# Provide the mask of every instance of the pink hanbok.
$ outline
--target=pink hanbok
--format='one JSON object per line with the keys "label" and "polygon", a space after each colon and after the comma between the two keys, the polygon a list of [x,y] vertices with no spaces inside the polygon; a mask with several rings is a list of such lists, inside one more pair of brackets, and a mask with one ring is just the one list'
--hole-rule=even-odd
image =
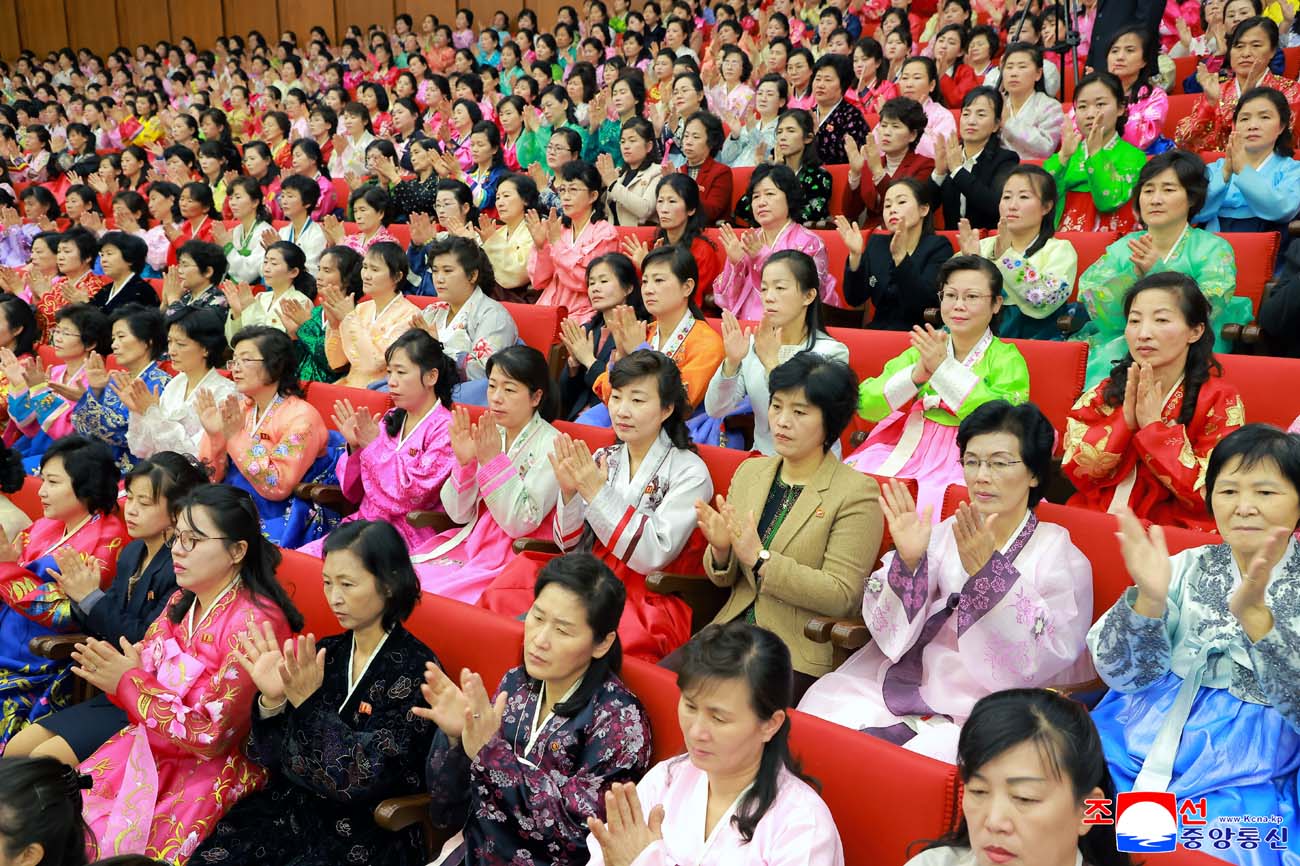
{"label": "pink hanbok", "polygon": [[[633,861],[632,866],[703,866],[707,864],[726,864],[730,866],[844,866],[845,860],[841,841],[830,809],[812,787],[783,767],[779,772],[776,797],[756,827],[751,840],[746,843],[731,820],[739,799],[715,824],[712,833],[705,834],[709,787],[708,775],[683,755],[655,765],[637,785],[637,794],[646,819],[657,804],[665,808],[661,839],[652,843]],[[606,862],[599,844],[589,835],[590,866],[605,866]]]}
{"label": "pink hanbok", "polygon": [[[343,452],[335,468],[344,496],[361,507],[344,521],[362,519],[388,522],[403,536],[410,550],[415,550],[437,535],[431,528],[413,528],[405,519],[409,512],[439,509],[439,493],[456,463],[450,443],[451,412],[441,403],[437,403],[404,437],[394,437],[388,433],[382,420],[379,424],[379,435],[358,453]],[[324,538],[300,548],[301,552],[320,557]]]}
{"label": "pink hanbok", "polygon": [[[140,644],[141,664],[124,675],[111,700],[127,713],[131,724],[114,736],[81,765],[80,770],[93,778],[94,786],[84,796],[84,816],[99,847],[92,858],[134,853],[183,865],[201,841],[236,801],[264,785],[267,772],[244,755],[241,747],[249,732],[256,686],[234,657],[235,637],[253,622],[268,622],[280,642],[292,635],[283,612],[263,599],[259,604],[238,580],[197,617],[192,606],[177,624],[165,613],[152,624]],[[178,591],[167,611],[183,596]]]}
{"label": "pink hanbok", "polygon": [[828,256],[825,244],[815,233],[791,219],[778,233],[774,241],[761,247],[757,254],[748,256],[738,264],[727,258],[720,274],[714,282],[715,301],[719,306],[732,312],[738,319],[758,321],[763,315],[763,306],[760,294],[762,266],[773,253],[784,250],[798,250],[813,258],[818,273],[822,302],[843,308],[844,303],[836,289],[837,278],[829,273]]}
{"label": "pink hanbok", "polygon": [[961,563],[952,517],[934,529],[927,551],[912,573],[892,551],[867,581],[862,614],[874,640],[808,689],[798,709],[941,760],[956,762],[958,733],[977,700],[995,691],[1083,681],[1094,675],[1085,644],[1093,607],[1091,565],[1061,526],[1039,522],[1031,511],[979,573],[968,575]]}
{"label": "pink hanbok", "polygon": [[569,315],[584,324],[594,313],[586,288],[586,264],[600,255],[618,251],[618,237],[615,226],[604,220],[588,222],[575,239],[571,228],[564,229],[558,242],[535,247],[529,255],[527,270],[533,287],[542,291],[536,303],[541,305],[566,307]]}
{"label": "pink hanbok", "polygon": [[441,502],[450,518],[466,525],[445,532],[426,542],[411,554],[423,591],[471,603],[477,602],[483,591],[516,556],[511,547],[516,539],[528,537],[551,539],[554,508],[558,497],[558,484],[548,459],[558,432],[536,413],[520,432],[509,449],[482,466],[475,462],[462,466],[453,459],[450,479],[441,487]]}

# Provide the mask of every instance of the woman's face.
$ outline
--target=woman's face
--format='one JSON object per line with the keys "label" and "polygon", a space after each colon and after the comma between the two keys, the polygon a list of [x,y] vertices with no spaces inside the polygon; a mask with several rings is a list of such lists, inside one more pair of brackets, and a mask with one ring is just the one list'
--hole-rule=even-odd
{"label": "woman's face", "polygon": [[891,31],[886,37],[883,48],[883,52],[887,60],[894,62],[904,59],[907,55],[908,51],[908,47],[903,38],[896,33]]}
{"label": "woman's face", "polygon": [[85,263],[76,244],[70,241],[62,241],[58,243],[56,261],[59,272],[67,276],[77,275],[85,268]]}
{"label": "woman's face", "polygon": [[954,31],[948,31],[934,40],[934,58],[940,70],[945,70],[954,63],[961,56],[962,50],[960,35]]}
{"label": "woman's face", "polygon": [[[815,454],[823,453],[826,434],[824,415],[820,407],[810,401],[803,387],[794,390],[778,392],[771,395],[768,411],[768,420],[777,454],[787,460],[797,461]],[[767,285],[767,268],[764,274],[764,285]],[[764,293],[765,308],[767,303],[767,292],[765,288]]]}
{"label": "woman's face", "polygon": [[642,290],[643,301],[648,312],[657,319],[676,313],[686,308],[694,287],[693,283],[678,279],[667,262],[659,261],[651,264],[643,273]]}
{"label": "woman's face", "polygon": [[523,125],[522,116],[513,103],[506,102],[502,105],[498,113],[498,119],[503,129],[507,136],[513,136],[521,130]]}
{"label": "woman's face", "polygon": [[764,321],[782,327],[806,318],[808,308],[816,299],[816,289],[805,290],[799,283],[788,262],[778,260],[763,267],[760,288],[760,298],[762,302]]}
{"label": "woman's face", "polygon": [[765,118],[770,118],[778,114],[782,107],[777,85],[771,82],[767,82],[759,85],[756,91],[755,104],[759,115]]}
{"label": "woman's face", "polygon": [[775,142],[776,153],[783,159],[792,157],[802,153],[811,139],[811,135],[807,134],[797,121],[792,117],[786,117],[779,122],[776,133]]}
{"label": "woman's face", "polygon": [[681,150],[689,165],[700,165],[709,158],[710,154],[707,131],[702,121],[697,120],[687,123],[681,142]]}
{"label": "woman's face", "polygon": [[206,373],[208,366],[207,352],[202,345],[190,337],[183,328],[173,324],[169,329],[167,346],[168,354],[174,367],[179,371],[189,375]]}
{"label": "woman's face", "polygon": [[1211,495],[1211,503],[1218,533],[1231,545],[1238,562],[1250,562],[1263,547],[1271,531],[1280,526],[1290,532],[1300,523],[1300,497],[1281,468],[1272,458],[1263,458],[1250,467],[1243,466],[1242,458],[1234,457],[1227,462],[1217,477]]}
{"label": "woman's face", "polygon": [[541,107],[545,118],[548,124],[557,128],[567,122],[566,103],[558,99],[552,94],[547,94],[541,98]]}
{"label": "woman's face", "polygon": [[179,198],[179,206],[183,218],[193,220],[205,215],[204,206],[194,199],[188,189],[183,189]]}
{"label": "woman's face", "polygon": [[1247,0],[1230,0],[1224,5],[1223,18],[1226,31],[1230,34],[1240,22],[1256,15],[1253,4]]}
{"label": "woman's face", "polygon": [[1032,54],[1026,51],[1019,51],[1004,59],[1002,70],[1002,79],[1005,89],[1009,94],[1019,97],[1026,95],[1033,90],[1036,82],[1042,74],[1042,68],[1034,63]]}
{"label": "woman's face", "polygon": [[680,118],[687,117],[700,109],[701,105],[702,94],[696,90],[691,80],[687,78],[680,78],[673,84],[672,91],[673,104]]}
{"label": "woman's face", "polygon": [[[608,408],[612,421],[612,427],[619,440],[630,446],[640,445],[653,441],[658,437],[663,423],[672,415],[673,407],[662,403],[659,392],[657,380],[654,376],[645,376],[625,383],[621,388],[613,388],[608,401]],[[667,270],[661,267],[657,268],[652,265],[652,270]]]}
{"label": "woman's face", "polygon": [[658,55],[653,62],[653,72],[656,80],[662,81],[671,75],[672,69],[672,61],[667,55]]}
{"label": "woman's face", "polygon": [[782,226],[790,217],[789,205],[787,195],[767,176],[754,187],[751,199],[755,219],[762,228],[774,228]]}
{"label": "woman's face", "polygon": [[972,36],[967,47],[966,59],[969,64],[977,68],[983,68],[990,58],[990,45],[985,35]]}
{"label": "woman's face", "polygon": [[1031,741],[1025,741],[1004,751],[974,771],[964,787],[962,805],[978,866],[1003,866],[1007,864],[1038,864],[1074,862],[1080,837],[1092,828],[1084,822],[1085,799],[1104,797],[1102,789],[1097,787],[1082,798],[1076,797],[1070,780],[1044,759],[1043,750]]}
{"label": "woman's face", "polygon": [[368,88],[364,88],[358,92],[359,102],[369,111],[373,114],[377,110],[378,104],[377,99],[372,89]]}
{"label": "woman's face", "polygon": [[1000,126],[1000,118],[991,99],[986,97],[979,97],[962,109],[960,123],[962,140],[967,144],[973,146],[982,146]]}
{"label": "woman's face", "polygon": [[706,680],[683,692],[679,699],[678,718],[689,759],[694,766],[710,774],[729,776],[757,765],[765,745],[780,729],[786,718],[786,712],[780,709],[770,719],[761,719],[754,711],[750,687],[742,677]]}
{"label": "woman's face", "polygon": [[1136,33],[1125,33],[1114,40],[1107,54],[1107,70],[1122,81],[1132,81],[1140,74],[1145,64],[1141,39]]}
{"label": "woman's face", "polygon": [[171,223],[173,219],[173,198],[151,191],[148,197],[149,213],[153,219],[161,223]]}
{"label": "woman's face", "polygon": [[438,377],[437,369],[424,373],[404,348],[396,348],[387,362],[387,380],[389,392],[395,407],[409,411],[421,409],[428,404]]}
{"label": "woman's face", "polygon": [[127,485],[123,510],[124,521],[128,534],[134,539],[149,539],[158,538],[170,533],[174,525],[171,518],[167,499],[155,490],[150,480],[144,477],[136,477]]}
{"label": "woman's face", "polygon": [[721,72],[724,80],[729,84],[735,84],[740,82],[743,71],[743,64],[741,55],[734,51],[727,51],[723,56],[721,63]]}
{"label": "woman's face", "polygon": [[508,224],[513,224],[524,216],[524,201],[520,196],[513,182],[504,182],[498,185],[496,203],[499,218]]}
{"label": "woman's face", "polygon": [[1026,232],[1039,230],[1046,215],[1053,212],[1055,207],[1055,201],[1044,201],[1033,180],[1026,175],[1016,175],[1007,179],[1004,185],[999,205],[1000,216],[1005,220],[1013,231]]}
{"label": "woman's face", "polygon": [[588,187],[581,180],[557,180],[557,190],[565,214],[574,220],[581,220],[590,212],[598,198],[598,193]]}
{"label": "woman's face", "polygon": [[107,244],[100,249],[100,263],[105,275],[116,282],[129,276],[132,272],[131,268],[116,245]]}
{"label": "woman's face", "polygon": [[635,100],[627,83],[622,80],[613,86],[611,93],[611,104],[615,112],[621,117],[626,117],[635,112],[636,106]]}
{"label": "woman's face", "polygon": [[1239,105],[1235,125],[1236,132],[1243,138],[1248,153],[1257,154],[1267,153],[1272,150],[1283,129],[1279,111],[1270,99],[1258,97]]}
{"label": "woman's face", "polygon": [[177,261],[177,270],[183,288],[187,291],[199,291],[209,286],[209,280],[189,255],[180,255]]}
{"label": "woman's face", "polygon": [[[361,137],[365,131],[365,121],[362,117],[350,112],[343,113],[343,123],[345,130],[350,137],[357,139]],[[268,126],[274,126],[274,124],[268,124]]]}
{"label": "woman's face", "polygon": [[302,198],[299,192],[289,189],[281,189],[278,195],[278,200],[281,209],[287,219],[291,221],[304,214],[304,208]]}
{"label": "woman's face", "polygon": [[[377,254],[367,253],[363,259],[361,267],[361,279],[364,292],[371,295],[388,295],[396,290],[396,276],[390,271],[382,258]],[[439,286],[441,291],[441,282]]]}
{"label": "woman's face", "polygon": [[[177,536],[182,542],[175,545],[172,551],[177,585],[194,593],[210,593],[219,590],[229,582],[247,553],[246,543],[233,543],[222,538],[223,534],[205,507],[193,506],[181,512],[176,523]],[[194,543],[192,549],[186,550],[190,543]]]}
{"label": "woman's face", "polygon": [[641,166],[652,150],[652,143],[641,136],[636,130],[624,129],[620,135],[620,152],[625,164],[635,166]]}
{"label": "woman's face", "polygon": [[1113,92],[1102,83],[1094,83],[1084,87],[1076,93],[1075,104],[1076,122],[1081,135],[1086,136],[1093,129],[1099,127],[1104,130],[1115,130],[1120,106]]}
{"label": "woman's face", "polygon": [[68,194],[65,200],[65,212],[67,217],[70,222],[77,222],[86,211],[86,203],[79,194]]}
{"label": "woman's face", "polygon": [[786,69],[789,82],[795,90],[802,90],[807,86],[811,76],[811,69],[804,54],[791,54],[787,60]]}
{"label": "woman's face", "polygon": [[986,516],[998,514],[1008,518],[1019,517],[1027,508],[1031,489],[1039,484],[1023,462],[1019,439],[1012,433],[999,431],[974,436],[969,440],[962,458],[963,471],[971,502],[976,511]]}
{"label": "woman's face", "polygon": [[120,164],[123,173],[129,176],[133,176],[141,170],[142,164],[140,160],[136,158],[132,152],[128,151],[124,151],[120,158]]}
{"label": "woman's face", "polygon": [[63,457],[56,456],[46,462],[40,473],[42,481],[38,494],[43,508],[43,517],[69,524],[85,516],[88,510],[75,494],[72,479],[66,470]]}
{"label": "woman's face", "polygon": [[468,213],[468,205],[462,204],[453,192],[447,191],[439,191],[435,199],[435,213],[440,224],[445,227],[450,224],[457,215],[464,221]]}
{"label": "woman's face", "polygon": [[620,282],[613,268],[608,264],[602,263],[591,268],[587,275],[588,296],[594,309],[600,312],[605,312],[625,302],[631,290]]}
{"label": "woman's face", "polygon": [[656,212],[660,227],[667,231],[677,231],[684,226],[689,216],[684,199],[670,187],[666,185],[659,188],[656,198]]}
{"label": "woman's face", "polygon": [[487,167],[491,164],[498,149],[490,142],[487,133],[473,133],[470,138],[470,152],[473,160],[479,167]]}
{"label": "woman's face", "polygon": [[1186,224],[1189,218],[1189,203],[1187,193],[1173,168],[1169,168],[1154,176],[1141,187],[1139,193],[1140,218],[1148,228],[1174,226]]}
{"label": "woman's face", "polygon": [[297,275],[296,269],[290,269],[287,265],[282,250],[275,249],[267,252],[264,257],[262,269],[262,276],[267,285],[276,288],[287,287]]}
{"label": "woman's face", "polygon": [[583,599],[571,590],[555,584],[547,584],[537,595],[524,620],[524,663],[528,675],[560,688],[578,681],[586,671],[593,659],[603,657],[613,644],[614,634],[596,636],[588,624],[587,609]]}
{"label": "woman's face", "polygon": [[1246,30],[1233,45],[1230,52],[1231,67],[1240,79],[1248,79],[1260,75],[1265,71],[1272,56],[1275,52],[1275,48],[1264,28],[1259,25]]}
{"label": "woman's face", "polygon": [[410,134],[414,130],[416,122],[415,115],[411,113],[409,109],[400,103],[393,106],[391,113],[392,120],[399,131],[406,135]]}
{"label": "woman's face", "polygon": [[877,127],[877,137],[881,149],[887,156],[898,157],[907,152],[911,144],[919,134],[914,132],[905,124],[901,121],[893,118],[882,117]]}
{"label": "woman's face", "polygon": [[940,294],[942,320],[954,337],[959,337],[968,342],[976,340],[987,331],[994,315],[1000,309],[1002,300],[1000,296],[994,298],[988,278],[978,270],[961,270],[950,275]]}
{"label": "woman's face", "polygon": [[925,64],[918,62],[905,64],[900,73],[898,83],[900,95],[910,98],[924,105],[930,97],[932,83]]}
{"label": "woman's face", "polygon": [[380,227],[382,214],[373,207],[363,198],[359,198],[353,203],[352,210],[353,217],[361,232],[368,234],[375,231]]}
{"label": "woman's face", "polygon": [[500,365],[494,365],[488,377],[487,408],[494,422],[510,431],[519,431],[532,418],[541,400],[542,394],[540,390],[530,392],[526,384],[509,376]]}
{"label": "woman's face", "polygon": [[223,169],[223,164],[221,160],[207,155],[200,155],[198,159],[201,172],[209,179],[219,177]]}
{"label": "woman's face", "polygon": [[119,320],[112,325],[111,333],[112,339],[111,346],[113,355],[119,364],[128,369],[147,363],[150,359],[150,348],[148,344],[137,337],[133,334],[125,321]]}
{"label": "woman's face", "polygon": [[1200,338],[1204,330],[1204,325],[1190,326],[1182,311],[1177,294],[1170,290],[1158,289],[1146,289],[1134,298],[1126,321],[1125,338],[1130,353],[1136,362],[1149,365],[1154,368],[1182,371],[1190,346]]}
{"label": "woman's face", "polygon": [[929,211],[929,207],[920,203],[915,193],[907,185],[895,184],[888,189],[884,198],[882,212],[882,226],[892,232],[907,232],[921,226],[925,217]]}
{"label": "woman's face", "polygon": [[[436,257],[431,264],[431,274],[439,296],[453,305],[463,304],[470,296],[476,288],[477,273],[466,273],[454,255],[447,254]],[[367,263],[371,260],[372,256],[367,256]]]}

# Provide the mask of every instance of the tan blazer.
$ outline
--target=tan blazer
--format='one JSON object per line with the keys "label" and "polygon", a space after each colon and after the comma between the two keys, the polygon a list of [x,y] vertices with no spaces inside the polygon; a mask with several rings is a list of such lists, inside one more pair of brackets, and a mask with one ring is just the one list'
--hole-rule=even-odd
{"label": "tan blazer", "polygon": [[[739,563],[734,555],[721,570],[714,564],[710,548],[706,550],[704,561],[707,576],[718,586],[731,587],[733,592],[714,622],[727,622],[740,617],[756,596],[756,623],[778,634],[790,647],[794,669],[818,677],[833,668],[832,645],[815,643],[804,636],[803,627],[812,615],[851,617],[861,610],[864,582],[875,561],[883,532],[883,517],[878,503],[879,489],[875,480],[843,464],[835,455],[827,453],[811,482],[807,483],[770,544],[771,559],[763,568],[762,591],[759,595],[750,563]],[[728,500],[742,515],[751,510],[758,519],[783,460],[779,457],[755,457],[741,463],[730,484]]]}

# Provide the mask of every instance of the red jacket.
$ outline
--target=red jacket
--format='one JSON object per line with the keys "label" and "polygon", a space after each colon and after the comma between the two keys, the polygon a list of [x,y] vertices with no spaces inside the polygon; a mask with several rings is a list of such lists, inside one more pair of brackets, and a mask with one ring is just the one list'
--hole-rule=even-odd
{"label": "red jacket", "polygon": [[[733,196],[733,178],[731,168],[710,157],[700,167],[695,177],[700,193],[701,204],[707,224],[712,225],[729,218],[731,212]],[[682,173],[691,174],[688,166],[684,165],[678,170]]]}

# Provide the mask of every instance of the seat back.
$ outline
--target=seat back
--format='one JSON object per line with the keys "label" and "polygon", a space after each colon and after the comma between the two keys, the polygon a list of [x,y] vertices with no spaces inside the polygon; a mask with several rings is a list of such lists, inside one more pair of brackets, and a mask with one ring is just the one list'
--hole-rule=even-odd
{"label": "seat back", "polygon": [[727,214],[734,214],[737,206],[742,196],[748,189],[751,178],[755,167],[735,167],[731,168],[732,176],[732,198]]}
{"label": "seat back", "polygon": [[845,862],[857,866],[903,866],[914,843],[939,838],[949,830],[956,814],[958,785],[955,767],[819,718],[792,711],[791,746],[805,773],[819,782],[822,796],[833,814],[844,848]]}
{"label": "seat back", "polygon": [[335,430],[332,419],[335,402],[341,400],[349,400],[355,408],[365,407],[374,415],[382,417],[392,406],[391,398],[387,393],[335,384],[319,382],[304,383],[306,390],[306,399],[321,415],[329,429]]}
{"label": "seat back", "polygon": [[1077,276],[1082,274],[1104,254],[1106,248],[1119,238],[1119,232],[1077,232],[1069,231],[1056,233],[1056,237],[1069,241],[1074,248],[1078,259],[1076,281],[1071,294],[1071,300],[1076,299],[1078,282]]}
{"label": "seat back", "polygon": [[1300,75],[1300,47],[1289,47],[1283,49],[1284,61],[1285,65],[1284,70],[1284,77],[1290,80],[1296,80]]}
{"label": "seat back", "polygon": [[44,516],[43,508],[39,496],[39,491],[43,480],[36,476],[26,476],[21,488],[13,493],[7,495],[10,502],[17,507],[34,522]]}
{"label": "seat back", "polygon": [[593,453],[596,449],[614,445],[616,438],[612,429],[566,421],[558,420],[553,423],[557,430],[574,438],[584,441]]}
{"label": "seat back", "polygon": [[276,574],[281,585],[291,597],[304,618],[303,633],[310,632],[318,638],[339,633],[342,629],[324,594],[322,579],[322,560],[294,550],[281,549],[282,560]]}
{"label": "seat back", "polygon": [[1265,283],[1272,278],[1279,245],[1279,236],[1272,232],[1255,233],[1224,233],[1220,235],[1232,244],[1237,271],[1236,296],[1251,298],[1252,312],[1258,313],[1264,292]]}
{"label": "seat back", "polygon": [[1229,354],[1215,355],[1223,367],[1225,380],[1239,391],[1244,404],[1247,421],[1269,423],[1286,429],[1300,413],[1300,390],[1290,386],[1300,381],[1300,359]]}
{"label": "seat back", "polygon": [[654,237],[658,229],[656,226],[616,226],[616,232],[618,239],[618,250],[622,251],[625,238],[630,237],[636,237],[648,246],[653,244]]}
{"label": "seat back", "polygon": [[338,208],[347,214],[351,192],[350,187],[345,179],[341,178],[332,178],[331,183],[333,187]]}
{"label": "seat back", "polygon": [[1166,136],[1172,139],[1178,123],[1185,117],[1192,113],[1201,94],[1176,94],[1168,97],[1168,110],[1162,132]]}
{"label": "seat back", "polygon": [[715,494],[726,496],[729,490],[732,478],[742,462],[754,456],[758,456],[756,452],[752,452],[702,444],[699,448],[699,454],[709,470]]}
{"label": "seat back", "polygon": [[1173,95],[1182,95],[1186,93],[1183,83],[1187,78],[1195,73],[1201,58],[1195,55],[1190,55],[1185,57],[1173,58],[1174,70],[1174,77],[1173,86],[1170,92]]}
{"label": "seat back", "polygon": [[679,693],[674,672],[639,659],[625,657],[620,677],[628,688],[635,693],[645,707],[651,723],[653,755],[652,760],[656,763],[684,753],[685,747],[678,716]]}
{"label": "seat back", "polygon": [[1030,372],[1030,401],[1035,403],[1052,424],[1058,434],[1056,450],[1060,450],[1068,413],[1083,392],[1086,373],[1087,343],[1067,341],[1011,340],[1024,357]]}
{"label": "seat back", "polygon": [[559,345],[560,322],[567,314],[566,308],[531,304],[505,303],[503,305],[514,321],[518,330],[520,339],[523,343],[538,350],[545,356],[549,356],[552,348]]}

